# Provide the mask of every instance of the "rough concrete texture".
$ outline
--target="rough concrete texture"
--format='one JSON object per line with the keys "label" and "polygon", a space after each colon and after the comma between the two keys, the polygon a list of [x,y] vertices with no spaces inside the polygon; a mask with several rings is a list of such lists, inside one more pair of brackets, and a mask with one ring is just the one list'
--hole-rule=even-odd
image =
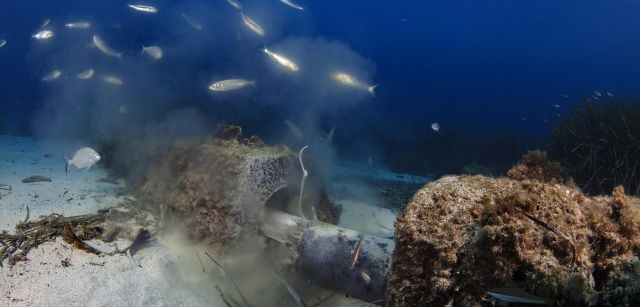
{"label": "rough concrete texture", "polygon": [[[621,187],[616,189],[612,196],[586,197],[578,188],[561,184],[543,175],[534,177],[545,181],[516,176],[521,180],[475,176],[448,176],[428,184],[415,194],[404,212],[397,220],[392,268],[387,289],[387,297],[389,306],[489,306],[492,300],[484,294],[487,290],[500,287],[517,288],[547,299],[551,306],[585,306],[591,304],[606,306],[640,306],[640,265],[638,259],[640,248],[640,200],[625,195]],[[518,174],[526,174],[521,165]],[[547,174],[538,170],[533,174]]]}
{"label": "rough concrete texture", "polygon": [[228,128],[222,130],[221,135],[229,139],[210,139],[203,142],[183,142],[176,144],[159,165],[152,167],[147,180],[140,188],[140,197],[165,206],[180,217],[189,233],[195,239],[204,239],[212,243],[223,243],[237,238],[243,233],[257,230],[258,221],[262,214],[264,205],[271,195],[288,184],[288,179],[295,174],[296,156],[285,147],[266,147],[257,138],[239,139],[240,132]]}

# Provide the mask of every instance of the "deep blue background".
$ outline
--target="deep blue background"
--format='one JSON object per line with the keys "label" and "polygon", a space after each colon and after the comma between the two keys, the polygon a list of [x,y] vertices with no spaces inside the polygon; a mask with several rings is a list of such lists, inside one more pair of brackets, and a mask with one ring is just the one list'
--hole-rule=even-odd
{"label": "deep blue background", "polygon": [[[523,131],[533,134],[544,134],[556,114],[597,90],[625,97],[638,95],[640,76],[640,2],[631,0],[609,1],[590,0],[570,1],[501,1],[453,0],[432,1],[404,0],[342,0],[300,1],[308,10],[285,25],[278,39],[290,34],[325,37],[342,41],[376,65],[375,82],[380,84],[376,98],[338,115],[358,127],[373,125],[393,131],[410,131],[405,137],[428,130],[431,122],[439,121],[443,129],[464,129],[472,131]],[[8,39],[8,44],[0,50],[0,99],[2,106],[0,116],[9,132],[16,133],[31,126],[32,115],[39,107],[43,94],[40,90],[40,76],[30,69],[26,57],[33,42],[29,38],[45,18],[66,20],[68,16],[118,20],[127,26],[136,23],[124,6],[125,2],[105,1],[27,1],[7,0],[0,3],[0,37]],[[198,5],[227,6],[224,0],[212,1],[151,1],[147,2],[170,10],[181,5]],[[261,1],[263,5],[282,6],[277,0]],[[572,95],[569,99],[560,98],[564,93]],[[137,47],[137,42],[130,42],[131,48]],[[553,104],[561,104],[561,109],[553,108]]]}

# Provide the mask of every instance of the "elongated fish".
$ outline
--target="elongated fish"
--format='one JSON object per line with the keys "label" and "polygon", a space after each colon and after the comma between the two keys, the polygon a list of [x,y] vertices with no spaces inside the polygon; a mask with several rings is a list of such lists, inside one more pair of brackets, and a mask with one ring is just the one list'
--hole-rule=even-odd
{"label": "elongated fish", "polygon": [[107,75],[102,77],[102,80],[107,83],[113,85],[119,86],[123,84],[124,82],[119,78],[115,76],[109,75]]}
{"label": "elongated fish", "polygon": [[375,96],[375,88],[379,85],[369,85],[357,79],[348,73],[339,71],[340,72],[335,72],[331,74],[331,78],[336,81],[344,85],[357,89],[364,90],[368,91],[371,95]]}
{"label": "elongated fish", "polygon": [[264,30],[260,25],[250,18],[242,13],[241,11],[241,16],[244,23],[247,27],[255,33],[261,36],[265,36],[265,32]]}
{"label": "elongated fish", "polygon": [[46,18],[41,25],[40,28],[44,28],[48,26],[50,24],[51,20],[50,18]]}
{"label": "elongated fish", "polygon": [[198,30],[202,30],[203,28],[202,24],[198,21],[189,16],[184,13],[181,14],[181,15],[189,25]]}
{"label": "elongated fish", "polygon": [[38,40],[45,40],[49,39],[54,36],[54,32],[50,30],[42,30],[31,36],[35,39]]}
{"label": "elongated fish", "polygon": [[486,293],[491,296],[499,300],[511,303],[519,303],[532,304],[545,305],[546,303],[544,299],[528,293],[519,289],[513,288],[496,288],[487,291]]}
{"label": "elongated fish", "polygon": [[93,46],[97,47],[100,51],[106,55],[118,58],[122,58],[121,57],[123,53],[119,53],[110,48],[98,35],[93,35],[92,40]]}
{"label": "elongated fish", "polygon": [[251,81],[243,79],[228,79],[212,83],[209,87],[210,90],[216,92],[221,92],[235,90],[243,88],[250,85],[255,87],[255,81]]}
{"label": "elongated fish", "polygon": [[308,306],[306,304],[300,295],[286,280],[282,274],[276,267],[272,265],[272,268],[276,274],[279,280],[286,288],[292,298],[296,303],[299,306],[304,307]]}
{"label": "elongated fish", "polygon": [[359,256],[360,251],[361,247],[362,239],[360,239],[356,244],[356,246],[350,260],[349,267],[351,269],[353,269],[356,263]]}
{"label": "elongated fish", "polygon": [[293,123],[288,120],[284,120],[285,125],[286,125],[289,130],[296,138],[301,139],[303,138],[303,134],[300,128]]}
{"label": "elongated fish", "polygon": [[85,80],[90,79],[93,77],[94,73],[94,69],[88,69],[88,70],[81,72],[76,75],[77,78]]}
{"label": "elongated fish", "polygon": [[68,172],[70,166],[72,165],[79,169],[83,169],[83,168],[87,171],[102,158],[100,156],[93,148],[85,147],[78,150],[75,154],[72,159],[68,159],[65,157],[66,166],[65,167],[65,171]]}
{"label": "elongated fish", "polygon": [[62,71],[58,70],[53,70],[42,78],[42,81],[52,81],[57,79],[62,75]]}
{"label": "elongated fish", "polygon": [[149,14],[154,14],[158,12],[158,9],[155,7],[149,5],[137,4],[127,4],[128,7],[136,11],[137,11]]}
{"label": "elongated fish", "polygon": [[299,71],[299,68],[297,64],[291,60],[284,56],[271,51],[265,47],[264,46],[263,51],[265,53],[279,64],[289,70],[294,72]]}
{"label": "elongated fish", "polygon": [[91,23],[86,21],[78,21],[76,22],[72,22],[65,24],[65,27],[71,29],[88,29],[91,27]]}
{"label": "elongated fish", "polygon": [[155,60],[159,60],[163,57],[163,53],[162,49],[158,46],[151,46],[145,47],[143,44],[142,47],[142,52],[147,54],[150,57]]}
{"label": "elongated fish", "polygon": [[4,47],[7,43],[8,42],[4,39],[0,39],[0,48]]}
{"label": "elongated fish", "polygon": [[235,0],[227,0],[227,3],[231,5],[233,7],[239,10],[243,9],[242,8],[241,4]]}
{"label": "elongated fish", "polygon": [[300,10],[304,10],[305,9],[301,6],[295,3],[290,0],[280,0],[281,2],[290,7],[296,9]]}

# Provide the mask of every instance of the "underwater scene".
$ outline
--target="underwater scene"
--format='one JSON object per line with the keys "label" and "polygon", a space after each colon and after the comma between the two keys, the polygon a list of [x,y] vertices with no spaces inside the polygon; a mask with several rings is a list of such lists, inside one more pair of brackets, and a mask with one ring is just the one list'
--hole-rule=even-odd
{"label": "underwater scene", "polygon": [[0,306],[218,306],[222,307],[345,306],[640,306],[640,1],[305,0],[3,0],[0,9]]}

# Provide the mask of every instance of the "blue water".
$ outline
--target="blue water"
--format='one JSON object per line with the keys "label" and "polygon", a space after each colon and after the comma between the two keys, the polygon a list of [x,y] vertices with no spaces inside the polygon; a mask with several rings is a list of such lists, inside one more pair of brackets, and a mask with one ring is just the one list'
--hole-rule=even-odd
{"label": "blue water", "polygon": [[[265,27],[266,36],[259,37],[243,26],[239,13],[225,1],[143,1],[160,9],[157,14],[142,14],[126,7],[126,1],[5,1],[0,4],[0,36],[9,42],[0,49],[1,133],[72,139],[87,143],[158,131],[160,135],[190,136],[209,132],[220,122],[236,124],[272,143],[304,144],[316,142],[336,125],[335,150],[340,154],[364,161],[369,155],[383,161],[397,148],[411,148],[416,142],[432,136],[431,122],[440,122],[442,133],[455,130],[464,133],[515,133],[545,138],[555,118],[596,90],[622,97],[638,96],[637,82],[640,78],[640,22],[638,1],[461,1],[357,0],[296,1],[307,9],[301,12],[276,1],[241,1],[245,13]],[[343,88],[325,77],[328,70],[340,68],[371,84],[380,84],[374,96]],[[257,81],[257,88],[219,94],[206,89],[211,82],[236,76]],[[259,50],[265,46],[296,59],[302,68],[298,74],[287,74]],[[116,51],[126,52],[121,59],[110,58],[87,45],[96,32]],[[56,36],[44,42],[29,38],[47,17]],[[141,44],[161,46],[166,54],[160,61],[153,61],[141,53]],[[282,120],[292,121],[306,133],[303,141],[292,138]],[[100,74],[116,74],[124,80],[124,86],[113,87],[97,79]],[[62,25],[75,20],[90,20],[93,28],[86,30],[68,30]],[[91,67],[96,68],[96,77],[88,82],[75,79],[75,74]],[[53,69],[63,70],[63,76],[53,82],[42,82],[40,78]],[[195,30],[183,19],[182,12],[203,24],[203,31]],[[127,106],[127,115],[117,112],[121,105]]]}

